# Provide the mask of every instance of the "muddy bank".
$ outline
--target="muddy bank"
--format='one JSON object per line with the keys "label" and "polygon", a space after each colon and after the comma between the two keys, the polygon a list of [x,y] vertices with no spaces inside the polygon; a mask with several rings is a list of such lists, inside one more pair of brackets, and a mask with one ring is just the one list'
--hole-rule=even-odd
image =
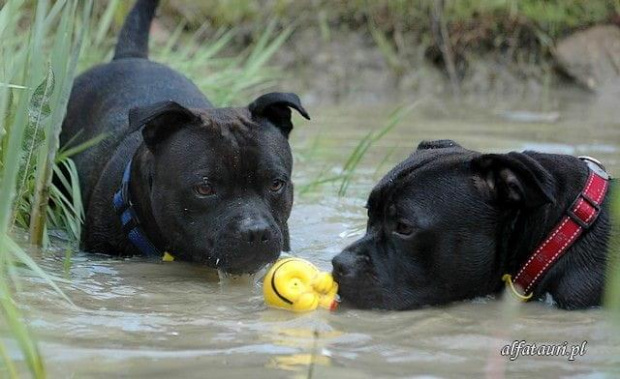
{"label": "muddy bank", "polygon": [[[455,92],[444,65],[428,58],[428,48],[413,41],[407,46],[407,50],[400,53],[397,64],[393,64],[371,36],[354,31],[343,31],[331,34],[330,39],[322,39],[316,30],[306,29],[293,33],[286,45],[275,54],[272,61],[274,65],[281,67],[285,76],[282,85],[304,94],[308,102],[319,103],[346,102],[361,103],[391,102],[400,99],[414,99],[423,96],[451,96]],[[556,72],[550,62],[534,64],[517,60],[509,60],[492,53],[472,54],[468,56],[467,67],[460,70],[457,86],[460,96],[474,98],[498,97],[527,98],[542,97],[550,88],[567,87],[579,92],[579,86],[561,73]]]}
{"label": "muddy bank", "polygon": [[[319,30],[308,28],[295,31],[284,46],[273,56],[272,63],[281,68],[283,76],[278,88],[299,92],[308,104],[356,103],[365,104],[411,101],[422,98],[454,98],[455,89],[444,63],[433,49],[412,39],[411,43],[404,41],[397,58],[392,61],[369,33],[352,30],[342,30],[323,37]],[[515,47],[513,52],[475,50],[467,51],[466,60],[458,66],[458,99],[479,105],[504,103],[517,104],[524,108],[546,112],[557,110],[562,97],[577,97],[592,104],[598,111],[609,113],[609,120],[620,117],[616,104],[620,87],[620,64],[620,50],[615,48],[620,42],[620,29],[612,25],[594,27],[603,30],[593,33],[588,29],[569,34],[550,49],[551,53],[541,55],[539,50],[530,50],[525,46]]]}
{"label": "muddy bank", "polygon": [[373,2],[316,0],[311,2],[279,1],[246,1],[241,5],[218,0],[192,3],[174,0],[162,9],[161,23],[166,30],[174,30],[179,19],[186,18],[188,33],[203,27],[206,42],[217,28],[233,28],[238,32],[226,54],[237,55],[256,41],[270,21],[275,21],[281,30],[293,26],[293,31],[288,40],[272,57],[271,64],[281,69],[281,79],[276,88],[298,92],[308,104],[356,103],[363,104],[408,101],[425,97],[441,98],[452,97],[476,103],[501,102],[523,103],[529,108],[554,108],[554,98],[565,95],[601,98],[603,104],[620,91],[620,18],[612,3],[600,0],[585,2],[569,0],[555,4],[524,0],[512,4],[494,5],[483,2],[380,0]]}

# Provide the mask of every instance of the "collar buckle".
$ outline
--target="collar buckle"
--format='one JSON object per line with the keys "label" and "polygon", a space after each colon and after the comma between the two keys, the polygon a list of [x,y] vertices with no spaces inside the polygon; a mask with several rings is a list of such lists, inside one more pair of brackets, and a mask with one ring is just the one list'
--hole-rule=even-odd
{"label": "collar buckle", "polygon": [[[582,192],[574,201],[566,212],[567,215],[577,224],[584,229],[589,229],[594,223],[597,219],[600,213],[601,209],[600,204],[597,203],[587,195]],[[588,205],[594,209],[593,215],[588,215],[588,219],[585,220],[578,216],[575,212],[577,208],[578,204],[583,199]]]}

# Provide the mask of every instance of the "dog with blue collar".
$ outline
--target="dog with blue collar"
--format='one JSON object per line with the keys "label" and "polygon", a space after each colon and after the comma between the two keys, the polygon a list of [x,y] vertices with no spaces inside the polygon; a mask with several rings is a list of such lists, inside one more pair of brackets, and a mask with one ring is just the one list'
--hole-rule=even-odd
{"label": "dog with blue collar", "polygon": [[262,95],[245,107],[215,108],[193,83],[180,73],[148,59],[148,32],[158,4],[158,0],[138,0],[129,14],[121,31],[113,60],[88,70],[75,80],[61,134],[61,144],[81,143],[103,134],[107,137],[100,143],[76,155],[74,159],[80,178],[80,184],[86,215],[82,241],[84,249],[91,252],[125,256],[139,255],[158,260],[180,260],[198,263],[234,274],[255,272],[268,263],[276,260],[282,251],[290,250],[288,220],[293,203],[292,156],[288,138],[293,128],[292,109],[310,119],[296,94],[275,92]]}

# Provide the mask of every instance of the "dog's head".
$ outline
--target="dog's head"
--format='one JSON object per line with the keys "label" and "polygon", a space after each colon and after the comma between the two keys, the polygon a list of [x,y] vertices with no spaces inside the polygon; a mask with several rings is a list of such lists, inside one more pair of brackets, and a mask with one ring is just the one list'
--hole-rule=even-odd
{"label": "dog's head", "polygon": [[531,156],[523,153],[483,154],[468,150],[449,140],[421,143],[412,155],[386,175],[370,194],[367,205],[369,217],[365,236],[352,244],[333,259],[333,274],[340,287],[340,294],[346,303],[359,308],[410,309],[428,305],[435,305],[489,294],[501,289],[501,274],[505,272],[507,257],[497,253],[516,212],[536,208],[553,201],[553,177]]}
{"label": "dog's head", "polygon": [[131,128],[141,128],[146,147],[141,164],[148,177],[150,211],[161,233],[161,239],[177,258],[203,263],[230,273],[253,273],[264,265],[277,259],[281,251],[290,249],[287,222],[293,202],[292,159],[288,138],[293,126],[291,119],[291,107],[309,119],[296,94],[271,93],[258,98],[246,108],[217,108],[202,110],[189,109],[174,102],[165,102],[130,110],[130,124]]}

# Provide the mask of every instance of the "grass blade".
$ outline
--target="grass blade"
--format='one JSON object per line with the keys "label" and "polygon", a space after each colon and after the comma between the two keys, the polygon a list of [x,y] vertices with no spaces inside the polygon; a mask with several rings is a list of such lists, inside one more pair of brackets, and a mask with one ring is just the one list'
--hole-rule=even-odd
{"label": "grass blade", "polygon": [[356,169],[372,145],[380,140],[397,126],[407,114],[409,114],[418,103],[415,103],[406,107],[399,107],[391,113],[385,125],[379,130],[369,132],[356,146],[344,165],[342,179],[338,192],[338,196],[345,196]]}

